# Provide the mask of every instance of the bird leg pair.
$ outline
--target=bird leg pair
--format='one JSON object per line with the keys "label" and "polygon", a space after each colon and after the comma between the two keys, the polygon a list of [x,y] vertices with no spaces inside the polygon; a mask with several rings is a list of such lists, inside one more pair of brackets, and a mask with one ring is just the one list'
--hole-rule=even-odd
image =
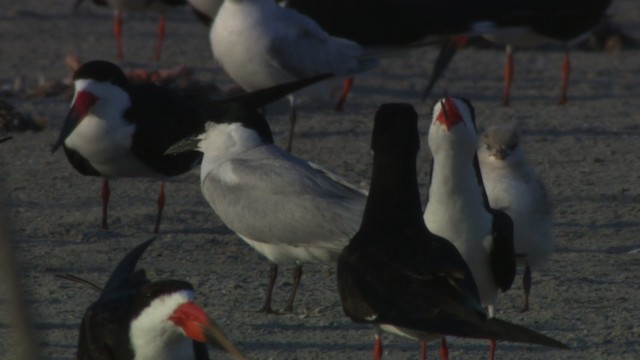
{"label": "bird leg pair", "polygon": [[[272,263],[270,266],[269,277],[269,282],[267,288],[263,305],[258,311],[268,314],[275,314],[276,312],[271,308],[271,303],[273,288],[275,284],[277,276],[278,268],[276,264]],[[300,264],[296,264],[294,271],[293,284],[293,288],[283,313],[289,313],[293,312],[293,304],[298,287],[301,279],[302,273],[302,267]]]}

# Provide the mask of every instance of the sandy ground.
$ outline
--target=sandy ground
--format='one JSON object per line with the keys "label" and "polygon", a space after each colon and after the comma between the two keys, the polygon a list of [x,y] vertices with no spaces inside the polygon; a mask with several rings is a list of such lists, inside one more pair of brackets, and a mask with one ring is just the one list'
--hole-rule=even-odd
{"label": "sandy ground", "polygon": [[[572,351],[561,351],[515,344],[499,344],[498,358],[539,359],[633,359],[640,354],[640,252],[632,252],[640,247],[640,152],[640,50],[629,50],[616,54],[574,51],[570,103],[563,107],[554,106],[559,90],[561,51],[521,51],[517,55],[511,108],[500,107],[502,51],[469,49],[459,55],[434,93],[469,97],[476,107],[479,127],[516,120],[523,123],[525,145],[532,163],[546,182],[556,206],[556,250],[546,267],[535,272],[531,311],[520,314],[521,288],[519,277],[511,291],[499,297],[498,316],[545,333],[571,345]],[[76,174],[62,153],[50,153],[70,102],[60,96],[34,99],[9,98],[19,111],[49,119],[45,132],[13,133],[14,140],[0,145],[0,175],[6,214],[12,223],[15,246],[42,359],[67,359],[75,356],[78,328],[83,311],[98,295],[90,290],[54,277],[56,273],[73,273],[102,285],[115,265],[132,247],[151,237],[158,181],[143,179],[113,180],[109,231],[100,230],[100,180]],[[298,359],[369,359],[373,337],[370,327],[353,324],[343,315],[335,286],[335,266],[306,265],[294,314],[270,316],[254,313],[261,303],[268,270],[268,262],[226,228],[200,195],[198,168],[167,183],[168,199],[160,236],[140,262],[152,278],[180,278],[195,284],[199,302],[251,358]],[[418,108],[425,142],[431,102],[418,100],[436,51],[429,49],[384,62],[381,67],[359,79],[344,113],[332,112],[328,102],[302,105],[295,153],[340,173],[355,184],[368,186],[371,161],[369,146],[373,115],[380,104],[387,102],[410,102]],[[69,1],[27,1],[3,3],[0,21],[0,81],[10,84],[18,74],[25,74],[28,86],[34,86],[40,77],[58,80],[68,75],[62,58],[73,50],[83,59],[115,59],[110,12],[87,3],[74,15]],[[198,80],[213,80],[225,86],[232,84],[214,64],[208,42],[208,31],[185,9],[171,13],[161,67],[187,64],[196,68]],[[129,15],[124,26],[126,67],[152,66],[156,16],[152,15]],[[16,359],[4,281],[0,282],[0,359]],[[419,344],[389,335],[385,336],[385,359],[418,358]],[[451,347],[451,358],[487,358],[486,342],[455,339]],[[625,29],[639,35],[639,8],[635,0],[617,3]],[[286,106],[282,103],[268,111],[277,143],[286,142]],[[282,309],[291,286],[289,269],[283,269],[275,290],[274,307]],[[429,154],[424,142],[419,159],[420,187],[426,193]],[[431,344],[429,357],[436,358],[436,346]],[[211,350],[214,358],[225,357]]]}

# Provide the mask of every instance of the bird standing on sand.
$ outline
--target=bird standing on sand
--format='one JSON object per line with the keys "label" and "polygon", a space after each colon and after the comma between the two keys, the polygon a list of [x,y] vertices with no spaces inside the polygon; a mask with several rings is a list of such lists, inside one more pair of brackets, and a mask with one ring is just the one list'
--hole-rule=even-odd
{"label": "bird standing on sand", "polygon": [[340,254],[337,269],[338,289],[345,314],[355,322],[372,324],[376,330],[374,350],[374,360],[382,357],[381,331],[386,331],[425,341],[447,335],[475,338],[493,338],[509,341],[530,343],[566,349],[562,343],[523,327],[494,318],[487,318],[480,302],[480,298],[471,271],[458,251],[452,243],[428,230],[423,219],[417,182],[416,159],[419,143],[416,112],[410,104],[387,104],[380,107],[376,115],[372,138],[374,156],[370,190],[360,228]]}
{"label": "bird standing on sand", "polygon": [[[321,74],[329,73],[338,76],[353,74],[367,70],[377,65],[377,60],[366,57],[361,46],[352,41],[331,36],[311,19],[293,10],[282,7],[272,0],[225,0],[211,28],[210,39],[214,57],[230,77],[248,92]],[[296,119],[295,99],[292,94],[289,98],[291,104],[289,138],[286,148],[290,153]]]}
{"label": "bird standing on sand", "polygon": [[[117,58],[121,61],[124,57],[124,52],[122,42],[122,12],[133,12],[152,11],[160,13],[157,30],[157,42],[154,56],[155,60],[160,60],[166,29],[166,21],[165,14],[168,8],[185,5],[185,0],[92,0],[97,6],[109,6],[114,8],[114,20],[113,29],[116,42]],[[83,0],[77,0],[74,7],[77,8]]]}
{"label": "bird standing on sand", "polygon": [[[479,290],[481,302],[488,310],[489,317],[493,318],[498,289],[505,291],[511,287],[515,276],[516,264],[513,240],[513,224],[508,215],[501,211],[491,209],[485,192],[476,154],[478,141],[476,131],[474,110],[468,100],[448,97],[435,104],[433,111],[433,118],[428,137],[429,147],[433,156],[427,204],[424,213],[424,220],[428,229],[435,234],[445,238],[453,243],[469,266]],[[491,360],[495,351],[495,341],[491,340]]]}
{"label": "bird standing on sand", "polygon": [[524,267],[523,283],[524,297],[522,310],[526,311],[529,307],[529,297],[531,286],[531,271],[536,269],[548,259],[553,249],[553,242],[552,225],[553,221],[552,206],[544,185],[528,162],[520,142],[520,135],[517,126],[491,126],[480,136],[478,155],[481,172],[488,198],[491,207],[505,212],[511,217],[514,225],[514,245],[518,264]]}
{"label": "bird standing on sand", "polygon": [[202,309],[193,302],[194,292],[192,285],[187,282],[178,280],[165,280],[151,281],[147,279],[144,269],[135,270],[137,261],[153,239],[136,246],[116,267],[97,300],[88,307],[82,319],[78,345],[78,359],[87,360],[93,359],[144,360],[166,359],[203,360],[209,359],[205,341],[229,351],[236,359],[245,359],[242,354]]}
{"label": "bird standing on sand", "polygon": [[325,78],[309,79],[231,98],[202,102],[168,88],[148,83],[139,85],[131,84],[117,65],[104,61],[91,61],[81,66],[74,75],[75,94],[67,117],[52,151],[62,146],[69,161],[75,169],[83,175],[103,177],[102,199],[103,203],[102,228],[107,229],[107,209],[110,196],[109,179],[121,177],[149,177],[162,179],[157,203],[158,209],[154,231],[158,233],[165,201],[164,179],[187,172],[199,161],[201,154],[195,150],[175,155],[163,154],[170,146],[184,137],[204,131],[204,124],[223,107],[233,102],[252,107],[261,107],[309,84]]}
{"label": "bird standing on sand", "polygon": [[561,43],[564,47],[564,56],[562,66],[562,83],[561,92],[558,104],[563,106],[567,101],[567,91],[571,68],[568,49],[572,45],[585,39],[590,31],[602,21],[612,0],[544,0],[528,1],[498,0],[493,2],[484,9],[488,13],[496,13],[502,16],[492,16],[490,22],[479,25],[476,31],[483,34],[485,38],[493,42],[506,45],[503,100],[504,106],[509,106],[510,92],[513,76],[513,47],[534,47],[549,43]]}
{"label": "bird standing on sand", "polygon": [[262,311],[272,313],[271,296],[279,265],[295,263],[294,284],[285,311],[292,312],[294,299],[302,273],[301,262],[330,262],[335,260],[359,225],[366,200],[366,193],[349,184],[338,176],[310,162],[291,155],[275,145],[266,119],[256,111],[235,107],[227,115],[209,123],[206,132],[196,138],[186,140],[169,149],[170,152],[196,148],[204,154],[201,166],[201,184],[203,195],[223,222],[241,238],[271,262],[270,276]]}

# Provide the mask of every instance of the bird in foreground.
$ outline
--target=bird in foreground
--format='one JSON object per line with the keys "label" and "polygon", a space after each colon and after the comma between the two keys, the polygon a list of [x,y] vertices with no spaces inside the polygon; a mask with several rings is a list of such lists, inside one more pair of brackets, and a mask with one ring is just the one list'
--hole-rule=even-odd
{"label": "bird in foreground", "polygon": [[359,226],[366,199],[366,193],[349,184],[338,176],[315,164],[289,154],[274,144],[272,135],[266,119],[257,111],[239,107],[235,107],[225,116],[208,123],[206,132],[197,137],[189,139],[172,147],[169,151],[179,151],[195,148],[204,153],[201,168],[201,184],[203,195],[223,222],[242,239],[271,262],[269,280],[264,303],[260,311],[272,313],[271,296],[279,265],[295,264],[294,283],[285,311],[293,311],[293,302],[302,273],[301,262],[333,262]]}
{"label": "bird in foreground", "polygon": [[[340,77],[368,70],[377,65],[377,60],[366,56],[362,47],[353,41],[331,36],[310,18],[301,14],[294,10],[279,6],[274,0],[225,0],[211,28],[210,39],[214,57],[225,71],[239,86],[248,91],[252,91],[321,74],[330,73]],[[291,104],[289,138],[286,149],[291,152],[296,116],[295,98],[292,94],[289,98]]]}
{"label": "bird in foreground", "polygon": [[353,322],[373,324],[376,329],[374,359],[380,359],[382,355],[381,330],[425,341],[446,335],[474,338],[493,338],[508,341],[529,343],[560,348],[568,348],[564,344],[527,328],[494,318],[488,318],[481,304],[479,294],[470,269],[456,248],[452,243],[428,230],[423,221],[417,181],[416,158],[419,147],[416,112],[410,104],[387,104],[380,107],[376,115],[372,139],[372,148],[374,155],[371,185],[362,222],[360,228],[340,254],[337,269],[338,288],[344,312]]}
{"label": "bird in foreground", "polygon": [[[92,0],[97,6],[110,7],[114,8],[114,17],[113,30],[116,43],[117,58],[121,61],[124,57],[124,52],[122,42],[122,12],[136,12],[151,11],[159,13],[159,18],[157,30],[157,42],[154,54],[155,61],[160,59],[166,30],[166,21],[165,14],[168,9],[173,7],[186,5],[185,0]],[[73,8],[77,8],[84,0],[77,0]]]}
{"label": "bird in foreground", "polygon": [[83,317],[79,337],[77,358],[82,360],[99,359],[137,360],[176,359],[185,360],[189,359],[200,360],[209,359],[206,343],[210,343],[230,353],[237,359],[246,359],[243,355],[201,308],[193,302],[194,290],[190,283],[179,280],[165,280],[149,281],[143,269],[136,270],[137,261],[154,238],[137,246],[118,264],[103,289],[98,299],[87,308]]}
{"label": "bird in foreground", "polygon": [[534,47],[550,43],[561,43],[564,48],[564,55],[561,68],[562,72],[562,85],[558,105],[564,105],[567,101],[567,91],[571,68],[568,50],[570,46],[586,39],[590,31],[602,21],[612,0],[567,0],[509,1],[499,0],[493,5],[487,8],[486,11],[497,10],[505,16],[494,17],[491,23],[479,25],[477,31],[484,34],[484,37],[493,42],[506,45],[504,75],[503,105],[508,107],[513,74],[513,47]]}
{"label": "bird in foreground", "polygon": [[514,225],[514,246],[518,265],[524,267],[523,283],[524,295],[522,311],[527,311],[529,307],[529,297],[531,286],[531,271],[540,267],[549,257],[553,249],[553,237],[552,230],[553,216],[552,205],[544,185],[528,162],[520,141],[520,134],[517,126],[511,125],[492,126],[483,132],[479,139],[478,155],[480,167],[490,206],[505,212],[511,217]]}
{"label": "bird in foreground", "polygon": [[[474,110],[470,102],[465,99],[446,97],[435,104],[428,140],[432,156],[431,173],[427,203],[424,213],[424,220],[427,227],[431,232],[452,242],[461,254],[471,270],[479,292],[482,305],[487,307],[489,318],[494,317],[498,290],[507,291],[511,286],[515,278],[516,264],[513,237],[513,223],[509,216],[502,211],[490,207],[484,187],[476,153],[478,144]],[[495,341],[491,339],[490,358],[493,359],[495,351]]]}
{"label": "bird in foreground", "polygon": [[[107,229],[107,209],[110,196],[109,179],[123,177],[148,177],[164,179],[187,172],[200,160],[201,154],[195,150],[170,156],[163,154],[171,145],[188,135],[204,131],[204,124],[230,103],[237,103],[249,107],[261,107],[303,87],[327,77],[322,76],[225,99],[201,101],[195,98],[168,88],[148,83],[137,85],[129,82],[120,68],[114,64],[106,61],[92,61],[82,65],[73,75],[75,92],[71,107],[52,152],[62,146],[71,165],[81,174],[89,176],[99,176],[103,178],[102,198],[103,202],[102,228]],[[165,201],[164,182],[161,181],[158,199],[158,210],[154,231],[158,233]]]}

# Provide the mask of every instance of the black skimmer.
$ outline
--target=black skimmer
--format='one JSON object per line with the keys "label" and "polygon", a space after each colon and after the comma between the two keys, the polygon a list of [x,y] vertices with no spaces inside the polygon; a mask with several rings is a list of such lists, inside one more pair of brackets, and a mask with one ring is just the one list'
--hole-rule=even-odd
{"label": "black skimmer", "polygon": [[552,206],[544,185],[528,162],[520,142],[520,134],[518,129],[515,125],[492,126],[483,132],[480,138],[478,150],[478,157],[483,180],[490,206],[505,212],[511,217],[514,225],[514,244],[518,265],[524,267],[523,283],[524,297],[522,310],[526,311],[529,307],[529,297],[531,286],[531,271],[536,269],[544,263],[552,253],[554,240],[552,232],[553,216]]}
{"label": "black skimmer", "polygon": [[476,31],[483,34],[489,40],[496,43],[506,45],[503,104],[508,107],[510,91],[513,75],[513,47],[533,47],[548,43],[561,43],[564,47],[564,57],[562,65],[562,82],[561,93],[558,104],[562,105],[567,102],[567,91],[570,71],[571,69],[568,50],[571,45],[586,39],[590,31],[594,28],[604,19],[605,13],[613,0],[565,0],[561,1],[551,0],[525,1],[498,0],[484,10],[488,13],[494,12],[500,16],[493,15],[488,23],[477,24]]}
{"label": "black skimmer", "polygon": [[373,324],[376,329],[374,359],[380,359],[382,355],[381,330],[423,340],[439,338],[445,335],[475,338],[494,338],[509,341],[530,343],[566,349],[564,344],[529,329],[494,318],[488,318],[480,302],[480,297],[470,269],[454,245],[445,239],[430,232],[423,221],[417,181],[416,160],[419,144],[416,112],[410,104],[386,104],[377,111],[372,138],[374,156],[370,190],[360,229],[341,253],[338,259],[337,276],[339,292],[345,314],[355,322]]}
{"label": "black skimmer", "polygon": [[201,184],[203,195],[223,222],[241,238],[272,263],[264,304],[260,311],[271,313],[271,296],[279,265],[295,264],[294,285],[285,310],[289,312],[293,310],[293,302],[300,279],[302,270],[300,262],[333,262],[359,226],[366,199],[366,193],[349,184],[339,177],[315,164],[289,154],[274,144],[271,132],[265,118],[255,110],[236,107],[224,117],[220,117],[207,125],[207,131],[199,137],[183,140],[168,151],[180,151],[196,148],[204,153],[201,169]]}
{"label": "black skimmer", "polygon": [[[431,232],[452,242],[461,254],[471,270],[479,291],[481,302],[488,310],[488,317],[494,317],[498,290],[507,291],[511,286],[515,277],[516,265],[513,237],[513,222],[505,212],[490,208],[484,187],[476,153],[478,144],[474,110],[469,100],[446,97],[434,106],[432,123],[429,131],[428,142],[432,154],[431,175],[427,203],[424,213],[424,220],[427,227]],[[495,342],[491,341],[491,360],[495,351]]]}
{"label": "black skimmer", "polygon": [[[362,47],[353,41],[331,36],[310,18],[294,10],[279,6],[274,0],[225,0],[211,28],[210,39],[214,57],[230,77],[245,90],[252,91],[329,72],[340,77],[368,70],[377,65],[377,59],[366,55]],[[296,119],[295,97],[291,95],[290,129],[287,150],[291,152],[293,135]]]}
{"label": "black skimmer", "polygon": [[[124,54],[122,42],[122,12],[134,12],[151,11],[160,13],[157,30],[157,42],[154,56],[156,60],[160,60],[166,29],[166,22],[165,13],[170,7],[182,6],[186,4],[185,0],[92,0],[96,5],[106,7],[106,6],[114,8],[114,19],[113,30],[116,41],[117,59],[124,59]],[[80,5],[83,0],[77,0],[75,4],[76,9]]]}
{"label": "black skimmer", "polygon": [[[107,229],[107,207],[110,194],[108,178],[125,177],[153,177],[163,179],[184,173],[191,169],[201,156],[196,150],[175,155],[164,155],[165,151],[174,143],[185,137],[204,131],[204,124],[228,103],[235,103],[250,107],[261,107],[303,87],[327,77],[322,76],[239,96],[202,103],[169,89],[151,84],[131,85],[119,67],[107,61],[91,61],[81,66],[74,74],[75,93],[71,107],[53,151],[62,146],[69,161],[75,169],[83,175],[103,177],[102,199],[103,203],[102,227]],[[158,211],[154,232],[158,232],[164,204],[164,185],[161,181],[158,199]]]}
{"label": "black skimmer", "polygon": [[149,281],[143,269],[136,270],[137,261],[153,240],[153,238],[137,246],[118,264],[103,289],[98,299],[87,308],[82,320],[78,344],[78,359],[189,359],[200,360],[209,359],[205,342],[208,342],[229,352],[237,359],[245,359],[242,354],[202,309],[193,302],[194,290],[190,283],[179,280],[165,280]]}
{"label": "black skimmer", "polygon": [[[294,9],[311,18],[331,35],[352,40],[366,48],[405,49],[413,49],[418,46],[431,45],[433,40],[441,44],[441,52],[431,73],[428,86],[423,93],[423,99],[427,97],[431,89],[444,72],[456,49],[463,45],[465,37],[460,35],[471,33],[478,14],[482,13],[483,2],[460,0],[443,1],[439,0],[405,0],[401,1],[389,0],[285,0],[284,6]],[[335,110],[341,110],[349,90],[353,83],[353,78],[348,78]]]}

